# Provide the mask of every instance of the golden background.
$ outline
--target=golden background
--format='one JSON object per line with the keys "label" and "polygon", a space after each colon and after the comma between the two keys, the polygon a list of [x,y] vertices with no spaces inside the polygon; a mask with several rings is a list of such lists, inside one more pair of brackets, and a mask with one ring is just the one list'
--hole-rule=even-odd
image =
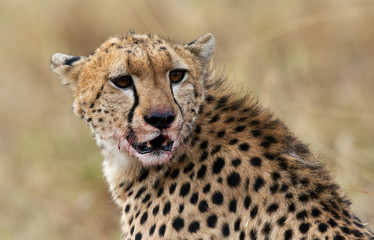
{"label": "golden background", "polygon": [[179,0],[141,1],[66,0],[62,1],[32,0],[0,0],[0,239],[120,239],[120,211],[111,200],[101,169],[102,158],[86,125],[71,112],[72,97],[60,84],[58,78],[49,70],[49,58],[55,51],[75,55],[87,55],[109,36],[130,30],[160,33],[185,42],[191,41],[208,32],[216,35],[215,63],[238,85],[249,89],[256,94],[264,105],[269,107],[332,169],[336,179],[353,203],[353,208],[359,217],[373,228],[374,218],[374,2],[361,0],[347,1],[245,0],[183,1]]}

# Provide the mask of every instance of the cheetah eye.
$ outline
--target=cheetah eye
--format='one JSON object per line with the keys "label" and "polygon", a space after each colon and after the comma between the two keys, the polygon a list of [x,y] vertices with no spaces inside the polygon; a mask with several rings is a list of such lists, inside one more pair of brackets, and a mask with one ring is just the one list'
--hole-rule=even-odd
{"label": "cheetah eye", "polygon": [[112,79],[111,80],[115,86],[117,86],[119,88],[127,88],[131,86],[133,81],[132,82],[132,77],[128,75],[121,75],[123,76],[119,76]]}
{"label": "cheetah eye", "polygon": [[178,69],[170,71],[169,76],[170,81],[174,83],[178,83],[183,80],[187,71],[188,70],[182,69]]}

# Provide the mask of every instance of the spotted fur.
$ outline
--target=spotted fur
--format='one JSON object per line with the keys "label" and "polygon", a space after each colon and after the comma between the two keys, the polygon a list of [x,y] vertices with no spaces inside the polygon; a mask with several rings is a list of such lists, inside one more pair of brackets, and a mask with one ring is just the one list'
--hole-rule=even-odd
{"label": "spotted fur", "polygon": [[[372,235],[352,212],[349,204],[323,164],[276,118],[267,110],[262,108],[249,96],[240,94],[223,79],[215,76],[211,62],[215,38],[208,34],[186,45],[180,44],[158,36],[129,33],[107,40],[89,57],[75,57],[63,54],[55,54],[51,60],[51,67],[74,93],[74,112],[89,125],[104,156],[104,173],[115,201],[122,209],[122,227],[124,239],[308,239],[332,240],[353,239],[374,239]],[[173,148],[167,152],[141,154],[131,147],[131,141],[147,142],[161,134],[173,141]],[[176,118],[167,129],[158,130],[143,121],[153,111],[167,111],[175,112]],[[120,89],[111,83],[111,79],[123,75],[132,75],[133,83],[132,88]],[[168,80],[168,74],[171,70],[180,68],[188,70],[188,76],[181,82],[175,85]]]}

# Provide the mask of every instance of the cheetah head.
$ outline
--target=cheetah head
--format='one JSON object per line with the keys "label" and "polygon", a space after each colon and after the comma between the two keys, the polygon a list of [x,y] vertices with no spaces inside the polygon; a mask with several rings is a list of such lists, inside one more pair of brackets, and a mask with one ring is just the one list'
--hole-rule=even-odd
{"label": "cheetah head", "polygon": [[214,36],[210,34],[205,35],[187,45],[179,44],[155,35],[129,33],[122,36],[110,38],[99,47],[94,53],[87,57],[77,57],[59,53],[54,54],[51,58],[51,69],[59,75],[63,83],[73,92],[74,98],[73,108],[75,114],[85,120],[91,129],[105,157],[121,156],[126,160],[139,160],[145,165],[151,165],[168,163],[180,148],[191,132],[200,106],[204,98],[203,94],[204,79],[209,69],[214,47]]}

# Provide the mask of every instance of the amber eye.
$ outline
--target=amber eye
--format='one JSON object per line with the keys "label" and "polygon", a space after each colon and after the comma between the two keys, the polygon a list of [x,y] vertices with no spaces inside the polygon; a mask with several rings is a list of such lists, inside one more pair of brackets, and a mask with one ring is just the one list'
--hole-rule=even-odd
{"label": "amber eye", "polygon": [[183,80],[187,70],[181,69],[178,69],[170,71],[169,76],[170,81],[174,83],[178,83]]}
{"label": "amber eye", "polygon": [[131,86],[132,84],[132,77],[127,75],[125,77],[125,75],[123,76],[119,76],[112,79],[110,80],[119,88],[126,88]]}

